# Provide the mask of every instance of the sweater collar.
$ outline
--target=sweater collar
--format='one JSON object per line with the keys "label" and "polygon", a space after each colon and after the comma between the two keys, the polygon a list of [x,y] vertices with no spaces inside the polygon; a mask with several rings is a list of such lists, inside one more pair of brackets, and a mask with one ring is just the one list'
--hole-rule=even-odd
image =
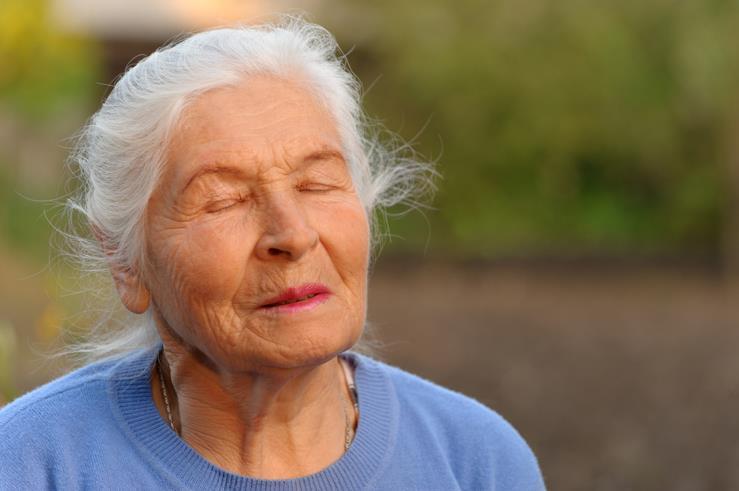
{"label": "sweater collar", "polygon": [[134,444],[169,478],[183,486],[201,489],[225,488],[243,490],[284,490],[355,489],[364,487],[373,480],[392,454],[397,432],[398,400],[388,376],[380,364],[365,356],[350,352],[343,354],[356,366],[355,379],[359,402],[359,422],[353,442],[347,452],[338,460],[318,473],[299,478],[284,480],[268,480],[245,477],[228,472],[214,465],[202,457],[174,432],[161,417],[154,403],[151,392],[150,375],[160,346],[155,349],[138,352],[122,359],[115,368],[111,383],[111,395],[114,409],[120,418],[125,431]]}

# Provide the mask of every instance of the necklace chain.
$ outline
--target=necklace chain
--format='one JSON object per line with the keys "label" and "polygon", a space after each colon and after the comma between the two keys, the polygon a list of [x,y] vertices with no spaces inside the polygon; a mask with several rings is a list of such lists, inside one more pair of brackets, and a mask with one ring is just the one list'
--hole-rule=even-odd
{"label": "necklace chain", "polygon": [[157,357],[157,363],[158,365],[157,370],[159,375],[160,385],[162,390],[162,394],[169,423],[172,430],[178,433],[175,427],[170,406],[169,401],[168,395],[165,384],[163,375],[163,371],[162,367],[161,358],[162,350]]}
{"label": "necklace chain", "polygon": [[[161,358],[162,350],[157,357],[157,370],[169,425],[174,432],[179,434],[175,427],[168,395],[164,380]],[[349,394],[351,399],[352,408],[355,416],[359,413],[358,400],[356,387],[352,378],[350,370],[346,362],[340,359],[339,362],[341,366],[345,381],[349,390]],[[347,451],[353,439],[355,431],[354,431],[346,398],[342,398],[345,420],[345,429],[344,450]]]}
{"label": "necklace chain", "polygon": [[[351,375],[351,369],[346,361],[339,357],[339,362],[341,366],[345,382],[349,390],[349,393],[352,405],[353,415],[358,415],[358,398],[355,384]],[[342,397],[345,417],[345,435],[344,450],[347,451],[354,437],[354,431],[352,422],[349,414],[347,399]]]}

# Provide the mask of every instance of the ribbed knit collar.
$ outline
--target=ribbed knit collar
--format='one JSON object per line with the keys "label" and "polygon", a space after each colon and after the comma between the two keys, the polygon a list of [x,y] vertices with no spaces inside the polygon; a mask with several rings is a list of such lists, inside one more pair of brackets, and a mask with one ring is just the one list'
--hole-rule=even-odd
{"label": "ribbed knit collar", "polygon": [[320,472],[305,477],[286,480],[264,480],[240,476],[221,469],[203,458],[177,435],[161,417],[153,401],[149,379],[159,348],[125,357],[114,369],[115,373],[111,379],[111,394],[113,406],[133,444],[142,449],[154,468],[164,473],[166,478],[178,486],[200,489],[271,490],[345,490],[366,488],[372,483],[391,455],[397,431],[398,403],[394,389],[382,365],[367,357],[353,353],[344,354],[356,365],[355,378],[359,401],[359,422],[354,440],[346,453],[337,461]]}

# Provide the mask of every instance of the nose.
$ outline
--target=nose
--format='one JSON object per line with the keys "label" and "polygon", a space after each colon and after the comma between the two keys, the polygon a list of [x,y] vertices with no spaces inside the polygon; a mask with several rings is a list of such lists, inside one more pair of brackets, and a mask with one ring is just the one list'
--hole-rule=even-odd
{"label": "nose", "polygon": [[317,231],[311,226],[299,204],[288,200],[272,200],[268,207],[264,216],[264,230],[256,245],[256,255],[263,260],[271,260],[282,258],[294,261],[300,259],[317,245],[319,238]]}

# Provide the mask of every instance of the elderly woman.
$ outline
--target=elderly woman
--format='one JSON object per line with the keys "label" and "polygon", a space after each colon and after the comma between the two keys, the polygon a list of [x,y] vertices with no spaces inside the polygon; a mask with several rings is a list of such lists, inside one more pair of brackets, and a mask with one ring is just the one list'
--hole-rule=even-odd
{"label": "elderly woman", "polygon": [[[520,436],[498,415],[477,402],[350,350],[360,338],[365,322],[373,209],[407,196],[421,165],[387,160],[363,129],[357,83],[336,55],[335,41],[325,30],[297,19],[279,25],[215,30],[198,34],[146,57],[122,77],[82,135],[75,159],[84,183],[84,194],[71,205],[86,216],[99,257],[109,269],[121,302],[134,316],[118,330],[93,340],[91,354],[99,360],[22,397],[0,411],[0,489],[225,489],[538,490],[544,487],[535,457]],[[96,251],[84,247],[79,254],[90,261]]]}

